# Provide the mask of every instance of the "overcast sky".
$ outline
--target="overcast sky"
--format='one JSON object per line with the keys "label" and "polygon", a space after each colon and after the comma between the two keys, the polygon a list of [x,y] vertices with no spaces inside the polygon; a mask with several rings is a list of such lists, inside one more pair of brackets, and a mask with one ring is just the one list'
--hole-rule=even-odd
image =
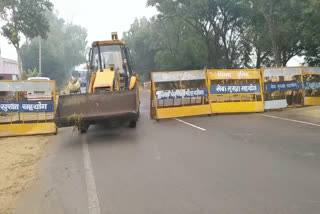
{"label": "overcast sky", "polygon": [[[111,32],[118,32],[120,38],[123,32],[129,30],[130,26],[133,22],[135,18],[140,18],[144,16],[150,17],[156,14],[156,9],[151,7],[146,7],[147,0],[51,0],[60,17],[66,20],[66,21],[81,25],[88,30],[88,37],[89,45],[92,41],[99,40],[106,40],[111,39]],[[6,39],[0,36],[1,55],[8,58],[15,59],[16,55],[14,48],[10,45],[8,43]]]}

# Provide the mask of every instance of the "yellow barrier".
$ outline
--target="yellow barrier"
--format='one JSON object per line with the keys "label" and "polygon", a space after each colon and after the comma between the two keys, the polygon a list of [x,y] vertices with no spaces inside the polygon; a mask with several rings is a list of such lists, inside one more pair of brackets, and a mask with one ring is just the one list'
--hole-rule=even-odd
{"label": "yellow barrier", "polygon": [[[153,72],[151,75],[151,101],[150,114],[152,118],[159,119],[190,116],[200,115],[204,115],[212,113],[237,113],[260,112],[267,110],[285,108],[293,106],[312,105],[320,105],[320,67],[286,67],[282,68],[246,69],[230,69],[220,70],[214,69],[206,71],[206,75],[201,70],[193,71],[159,72]],[[197,90],[203,94],[199,96]],[[194,96],[189,94],[195,93]]]}
{"label": "yellow barrier", "polygon": [[0,137],[23,136],[35,135],[50,134],[55,134],[57,133],[57,129],[55,123],[51,122],[47,123],[36,123],[16,124],[1,124],[0,127]]}
{"label": "yellow barrier", "polygon": [[55,81],[0,81],[0,137],[46,134],[57,134],[57,129],[53,119],[56,108],[56,85]]}
{"label": "yellow barrier", "polygon": [[262,69],[263,80],[264,90],[264,96],[265,108],[266,110],[277,109],[285,108],[295,106],[302,106],[304,102],[303,101],[303,94],[304,90],[300,67],[286,67],[284,68],[266,68]]}
{"label": "yellow barrier", "polygon": [[151,94],[150,117],[156,119],[161,119],[181,117],[201,115],[209,115],[211,112],[209,101],[209,92],[206,75],[206,72],[201,70],[197,70],[193,71],[184,71],[162,72],[153,72],[151,75]]}
{"label": "yellow barrier", "polygon": [[304,93],[304,104],[307,105],[320,105],[320,67],[301,67],[304,85],[305,90]]}
{"label": "yellow barrier", "polygon": [[320,97],[305,97],[304,99],[305,105],[313,106],[317,106],[318,104],[320,107]]}
{"label": "yellow barrier", "polygon": [[210,97],[211,109],[212,113],[233,113],[262,112],[264,111],[264,107],[262,91],[262,82],[260,72],[260,70],[256,69],[233,69],[231,70],[208,70],[207,73],[209,83],[210,91]]}

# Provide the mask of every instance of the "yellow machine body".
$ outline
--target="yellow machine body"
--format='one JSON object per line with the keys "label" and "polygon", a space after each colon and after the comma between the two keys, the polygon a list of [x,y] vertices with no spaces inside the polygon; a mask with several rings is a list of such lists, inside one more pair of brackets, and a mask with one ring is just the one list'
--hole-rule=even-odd
{"label": "yellow machine body", "polygon": [[102,71],[99,71],[96,73],[94,82],[93,87],[93,92],[94,92],[99,88],[109,88],[111,92],[112,91],[114,90],[114,83],[115,75],[115,71],[111,71],[110,69],[105,69],[101,72]]}
{"label": "yellow machine body", "polygon": [[98,41],[93,43],[89,56],[88,75],[88,83],[87,94],[83,94],[64,96],[60,96],[55,121],[58,127],[74,126],[76,122],[72,121],[73,117],[81,117],[81,124],[80,131],[86,131],[90,124],[103,123],[107,121],[125,122],[129,122],[130,127],[134,127],[139,116],[139,89],[138,76],[133,74],[131,61],[130,52],[123,42],[119,40],[117,34],[113,32],[111,41]]}

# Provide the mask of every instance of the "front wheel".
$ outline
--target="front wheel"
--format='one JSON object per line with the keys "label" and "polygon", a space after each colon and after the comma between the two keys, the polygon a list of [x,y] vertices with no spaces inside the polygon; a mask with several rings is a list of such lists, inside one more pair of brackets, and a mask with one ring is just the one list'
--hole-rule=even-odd
{"label": "front wheel", "polygon": [[87,132],[89,128],[89,125],[80,125],[82,126],[78,127],[78,130],[80,134],[83,134]]}

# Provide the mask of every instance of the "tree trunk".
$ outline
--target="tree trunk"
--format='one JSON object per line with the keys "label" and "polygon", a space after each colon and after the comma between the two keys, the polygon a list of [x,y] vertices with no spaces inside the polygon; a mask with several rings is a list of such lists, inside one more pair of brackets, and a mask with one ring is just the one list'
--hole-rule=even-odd
{"label": "tree trunk", "polygon": [[281,53],[280,48],[279,48],[274,34],[274,30],[273,25],[274,27],[273,9],[273,5],[271,4],[270,6],[269,13],[265,11],[263,11],[263,14],[267,23],[268,27],[269,35],[271,40],[272,50],[274,54],[275,60],[275,62],[276,66],[281,67],[281,61],[282,63],[281,57]]}
{"label": "tree trunk", "polygon": [[261,67],[261,52],[259,48],[257,51],[256,69],[260,69]]}
{"label": "tree trunk", "polygon": [[22,74],[23,70],[21,56],[20,48],[18,46],[16,49],[18,61],[19,76],[19,79],[21,79]]}
{"label": "tree trunk", "polygon": [[271,33],[272,48],[275,58],[275,63],[277,67],[281,67],[282,63],[281,56],[281,52],[278,47],[274,37],[273,34],[272,29],[271,31],[270,35]]}
{"label": "tree trunk", "polygon": [[282,66],[285,67],[286,67],[287,61],[288,63],[287,54],[285,50],[284,50],[282,54]]}
{"label": "tree trunk", "polygon": [[214,51],[212,49],[211,42],[209,36],[206,37],[207,53],[208,61],[208,65],[210,68],[215,67],[216,67],[216,63],[214,53],[213,53]]}

